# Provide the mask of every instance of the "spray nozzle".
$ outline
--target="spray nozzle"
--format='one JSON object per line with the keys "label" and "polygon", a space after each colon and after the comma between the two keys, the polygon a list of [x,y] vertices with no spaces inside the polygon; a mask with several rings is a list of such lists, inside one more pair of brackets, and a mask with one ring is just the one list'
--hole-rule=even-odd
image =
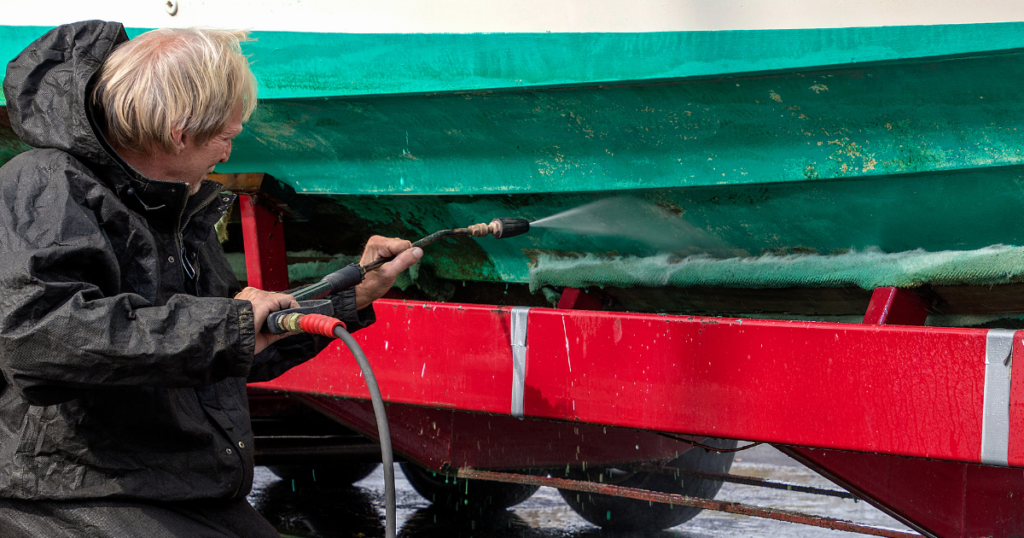
{"label": "spray nozzle", "polygon": [[530,230],[530,222],[524,219],[512,218],[500,218],[493,220],[488,226],[493,236],[497,238],[502,239],[517,236],[525,233]]}

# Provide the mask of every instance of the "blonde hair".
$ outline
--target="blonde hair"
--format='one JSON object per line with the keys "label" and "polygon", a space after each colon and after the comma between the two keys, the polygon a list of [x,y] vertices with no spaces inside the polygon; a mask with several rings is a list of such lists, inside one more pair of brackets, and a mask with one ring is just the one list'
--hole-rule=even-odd
{"label": "blonde hair", "polygon": [[224,131],[237,108],[242,106],[244,122],[256,107],[257,83],[249,67],[249,61],[241,52],[240,42],[249,41],[248,32],[191,28],[187,29],[159,29],[146,32],[118,47],[104,62],[98,74],[92,94],[92,102],[102,110],[104,132],[110,142],[134,151],[146,153],[158,148],[171,155],[177,151],[171,131],[179,129],[200,146]]}

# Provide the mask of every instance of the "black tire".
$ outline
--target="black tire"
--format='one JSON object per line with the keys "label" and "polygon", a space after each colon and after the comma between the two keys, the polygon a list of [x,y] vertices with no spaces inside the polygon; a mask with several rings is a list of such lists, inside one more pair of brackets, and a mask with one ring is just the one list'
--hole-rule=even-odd
{"label": "black tire", "polygon": [[539,489],[538,486],[514,484],[477,480],[466,480],[431,471],[410,463],[402,463],[401,467],[408,481],[417,492],[432,503],[434,509],[449,512],[466,512],[470,515],[478,515],[500,511],[523,502]]}
{"label": "black tire", "polygon": [[298,485],[308,486],[331,487],[348,486],[364,478],[373,472],[381,464],[377,463],[355,463],[353,464],[341,464],[318,466],[314,467],[290,464],[286,465],[273,465],[268,467],[273,473],[284,480],[292,480]]}
{"label": "black tire", "polygon": [[[617,531],[658,531],[679,525],[691,519],[701,512],[701,508],[683,507],[624,498],[565,490],[560,490],[561,495],[573,510],[586,520],[605,529]],[[678,478],[662,474],[650,473],[634,473],[613,468],[594,468],[569,474],[571,478],[674,494],[712,499],[721,488],[722,482],[683,476]],[[734,453],[709,452],[699,448],[693,448],[667,465],[688,470],[719,473],[727,473],[732,465]],[[718,448],[728,449],[737,447],[737,441],[731,440],[710,439],[703,443]]]}

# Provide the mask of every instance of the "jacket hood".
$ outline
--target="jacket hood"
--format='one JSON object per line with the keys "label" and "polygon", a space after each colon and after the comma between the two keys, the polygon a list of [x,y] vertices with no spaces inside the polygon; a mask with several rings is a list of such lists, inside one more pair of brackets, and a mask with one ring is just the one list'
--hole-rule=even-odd
{"label": "jacket hood", "polygon": [[[85,21],[54,28],[32,43],[9,63],[3,85],[11,127],[22,140],[33,147],[58,149],[71,155],[94,171],[98,180],[117,193],[123,202],[153,218],[163,218],[176,222],[189,198],[189,187],[181,182],[157,180],[145,177],[121,159],[98,134],[88,96],[93,76],[116,47],[129,40],[122,24],[102,21]],[[206,189],[219,191],[220,185],[210,182]]]}
{"label": "jacket hood", "polygon": [[111,156],[105,150],[91,122],[87,96],[90,80],[113,49],[128,39],[122,24],[102,21],[86,21],[54,28],[32,43],[9,63],[3,85],[11,126],[19,137],[33,147],[60,149],[85,162],[103,165],[113,164]]}

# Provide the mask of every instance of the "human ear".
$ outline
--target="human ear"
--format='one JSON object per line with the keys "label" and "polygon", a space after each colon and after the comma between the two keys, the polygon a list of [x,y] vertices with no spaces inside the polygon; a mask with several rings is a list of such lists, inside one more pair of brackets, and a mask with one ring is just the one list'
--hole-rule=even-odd
{"label": "human ear", "polygon": [[183,129],[176,128],[172,130],[172,140],[179,153],[184,150],[187,144],[188,136]]}

